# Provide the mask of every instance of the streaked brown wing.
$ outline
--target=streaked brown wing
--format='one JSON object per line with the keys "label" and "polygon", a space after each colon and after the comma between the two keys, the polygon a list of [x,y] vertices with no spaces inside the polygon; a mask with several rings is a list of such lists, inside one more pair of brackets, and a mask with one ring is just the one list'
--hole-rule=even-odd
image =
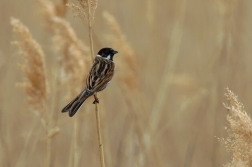
{"label": "streaked brown wing", "polygon": [[87,86],[88,89],[97,92],[103,90],[107,85],[114,75],[115,65],[112,61],[108,60],[98,57],[96,57],[93,65],[90,72],[86,82]]}
{"label": "streaked brown wing", "polygon": [[98,84],[92,89],[95,90],[97,92],[101,91],[106,88],[108,84],[112,78],[114,74],[114,71],[109,71],[106,76],[103,80],[99,80],[101,81],[96,83]]}

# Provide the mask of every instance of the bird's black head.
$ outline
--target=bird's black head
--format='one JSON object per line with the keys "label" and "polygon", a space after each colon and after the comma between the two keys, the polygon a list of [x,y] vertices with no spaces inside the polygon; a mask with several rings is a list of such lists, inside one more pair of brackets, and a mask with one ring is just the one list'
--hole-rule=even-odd
{"label": "bird's black head", "polygon": [[114,54],[118,53],[118,52],[111,48],[103,48],[98,52],[97,56],[102,57],[109,60],[113,61],[113,58]]}

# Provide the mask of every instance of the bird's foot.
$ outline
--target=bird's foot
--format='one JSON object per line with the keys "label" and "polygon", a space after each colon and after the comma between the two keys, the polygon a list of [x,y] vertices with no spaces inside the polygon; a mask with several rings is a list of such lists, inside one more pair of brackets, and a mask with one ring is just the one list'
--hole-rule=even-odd
{"label": "bird's foot", "polygon": [[94,104],[99,103],[99,99],[95,99],[93,103]]}
{"label": "bird's foot", "polygon": [[99,99],[95,96],[97,95],[94,95],[95,100],[94,100],[93,104],[99,103]]}

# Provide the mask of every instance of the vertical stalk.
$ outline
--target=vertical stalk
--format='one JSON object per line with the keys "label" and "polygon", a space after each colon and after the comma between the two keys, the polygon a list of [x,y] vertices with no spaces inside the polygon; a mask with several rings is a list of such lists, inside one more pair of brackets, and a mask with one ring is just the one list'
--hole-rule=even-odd
{"label": "vertical stalk", "polygon": [[102,140],[101,133],[100,122],[100,118],[98,106],[99,105],[95,104],[96,117],[97,131],[98,136],[99,146],[100,159],[101,167],[105,167],[104,154]]}
{"label": "vertical stalk", "polygon": [[88,0],[88,20],[89,34],[90,47],[91,49],[90,48],[91,52],[91,57],[92,61],[94,57],[93,50],[93,45],[92,30],[92,18],[89,17],[91,17],[90,4],[90,0]]}
{"label": "vertical stalk", "polygon": [[[92,33],[92,29],[91,25],[87,26],[89,27],[89,37],[91,52],[91,58],[93,61],[94,57],[93,54],[94,56],[93,51],[93,42]],[[91,23],[90,22],[90,24],[91,24]]]}
{"label": "vertical stalk", "polygon": [[[103,148],[101,133],[100,122],[100,118],[98,105],[99,104],[95,103],[96,122],[97,126],[97,132],[99,144],[99,149],[100,159],[101,167],[105,167],[104,155]],[[91,54],[91,58],[93,62],[94,56],[93,51],[93,47],[92,30],[92,22],[90,6],[90,0],[86,1],[88,2],[88,20],[89,34],[90,48]],[[97,94],[96,95],[97,97]]]}
{"label": "vertical stalk", "polygon": [[78,118],[77,117],[74,123],[74,128],[73,147],[72,145],[73,149],[73,155],[74,153],[73,160],[73,167],[78,167],[79,165],[79,151],[78,146],[79,146],[78,142],[80,129],[80,119]]}
{"label": "vertical stalk", "polygon": [[[46,145],[47,150],[46,161],[46,167],[50,167],[51,165],[51,138],[49,137],[48,136],[46,140],[47,142],[47,147]],[[49,128],[47,131],[47,134],[49,134]]]}

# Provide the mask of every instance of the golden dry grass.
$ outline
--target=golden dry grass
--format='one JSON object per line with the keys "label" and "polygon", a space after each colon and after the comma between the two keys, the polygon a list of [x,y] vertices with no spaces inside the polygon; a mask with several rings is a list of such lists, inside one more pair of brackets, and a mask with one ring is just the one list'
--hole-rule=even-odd
{"label": "golden dry grass", "polygon": [[[194,166],[216,167],[225,164],[232,166],[251,166],[250,152],[245,153],[250,141],[242,138],[248,130],[250,125],[248,117],[252,112],[250,87],[252,79],[251,58],[251,14],[252,4],[247,1],[226,0],[204,1],[126,1],[98,1],[98,6],[95,11],[94,20],[88,20],[84,15],[82,20],[76,18],[65,4],[78,3],[78,1],[57,0],[53,1],[44,0],[32,1],[4,1],[0,2],[2,26],[0,30],[0,86],[1,90],[0,99],[0,166],[51,166],[100,166],[93,99],[88,99],[74,118],[69,118],[67,114],[63,114],[59,111],[82,89],[84,81],[91,65],[89,29],[92,28],[93,36],[94,55],[101,48],[106,46],[114,48],[120,52],[113,58],[117,65],[117,70],[114,78],[106,90],[99,94],[101,125],[106,166],[124,167],[183,166],[187,167]],[[11,45],[11,41],[18,39],[10,29],[10,17],[14,17],[22,21],[30,33],[24,40],[32,38],[36,43],[37,52],[30,49],[26,52],[31,53],[24,59],[16,55],[18,51],[16,46]],[[41,117],[35,115],[30,110],[35,111],[25,99],[30,96],[15,85],[23,81],[33,89],[32,85],[37,85],[39,89],[44,89],[42,95],[34,94],[32,99],[40,106],[44,100],[47,107],[49,127],[45,130],[40,121]],[[227,86],[238,95],[246,108],[247,116],[240,107],[240,112],[233,112],[231,107],[233,103],[228,105],[230,110],[225,113],[222,104],[225,100],[224,91]],[[16,65],[32,62],[24,68],[34,68],[32,75],[40,78],[43,72],[44,82],[29,81],[29,76]],[[226,145],[230,153],[215,137],[227,139]],[[223,127],[230,126],[231,133]],[[234,145],[235,140],[237,135],[238,144]],[[46,87],[50,87],[50,95],[48,92]],[[227,122],[225,118],[231,113]],[[25,45],[23,41],[18,46]],[[248,121],[240,122],[236,119]]]}
{"label": "golden dry grass", "polygon": [[11,24],[13,28],[13,32],[17,39],[12,43],[19,47],[18,55],[23,56],[23,62],[20,68],[23,73],[25,77],[25,81],[23,83],[19,83],[18,86],[22,87],[25,91],[28,102],[35,112],[42,116],[43,123],[45,127],[48,126],[48,111],[47,107],[48,91],[47,80],[45,68],[44,54],[40,46],[33,38],[28,28],[21,22],[17,19],[11,17]]}
{"label": "golden dry grass", "polygon": [[245,166],[252,166],[252,121],[250,117],[246,112],[242,103],[238,101],[238,98],[231,90],[227,89],[227,93],[225,94],[227,98],[228,104],[225,104],[225,107],[228,109],[229,113],[227,117],[227,122],[228,120],[229,126],[227,127],[228,137],[225,139],[221,139],[221,141],[226,147],[229,152],[231,152],[232,156],[232,162],[226,165],[227,166],[239,166],[236,164],[241,163]]}

